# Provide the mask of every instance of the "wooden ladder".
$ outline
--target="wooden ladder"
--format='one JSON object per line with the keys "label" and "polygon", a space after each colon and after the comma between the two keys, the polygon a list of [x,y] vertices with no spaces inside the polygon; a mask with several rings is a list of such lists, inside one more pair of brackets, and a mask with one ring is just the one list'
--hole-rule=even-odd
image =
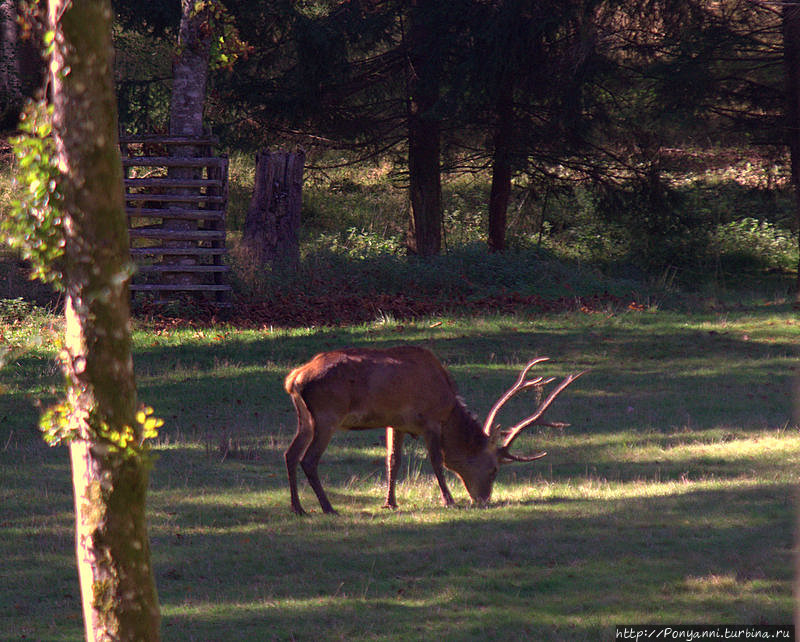
{"label": "wooden ladder", "polygon": [[[134,292],[153,292],[164,299],[181,292],[204,293],[218,304],[227,305],[231,288],[224,277],[230,268],[223,261],[227,253],[225,224],[228,195],[228,160],[226,156],[214,156],[211,149],[219,142],[211,137],[146,136],[124,136],[120,138],[131,256],[138,270],[130,289]],[[169,151],[177,146],[193,148],[196,153],[187,158],[170,155]]]}

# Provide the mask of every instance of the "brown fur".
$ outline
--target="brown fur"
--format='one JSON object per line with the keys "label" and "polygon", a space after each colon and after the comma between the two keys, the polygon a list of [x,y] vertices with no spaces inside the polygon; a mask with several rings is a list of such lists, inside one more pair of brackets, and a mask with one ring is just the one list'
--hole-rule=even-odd
{"label": "brown fur", "polygon": [[387,433],[387,465],[388,488],[385,507],[396,507],[394,488],[402,457],[402,444],[405,434],[425,439],[431,463],[446,506],[454,503],[443,474],[443,466],[455,472],[463,482],[473,502],[482,504],[490,500],[494,479],[500,464],[509,462],[508,445],[497,446],[458,396],[454,382],[437,358],[428,350],[410,345],[383,349],[349,348],[317,354],[307,363],[291,371],[285,380],[285,389],[292,399],[298,416],[297,432],[285,455],[293,512],[304,513],[298,497],[296,471],[299,462],[325,513],[334,513],[317,474],[319,460],[337,430],[385,428]]}

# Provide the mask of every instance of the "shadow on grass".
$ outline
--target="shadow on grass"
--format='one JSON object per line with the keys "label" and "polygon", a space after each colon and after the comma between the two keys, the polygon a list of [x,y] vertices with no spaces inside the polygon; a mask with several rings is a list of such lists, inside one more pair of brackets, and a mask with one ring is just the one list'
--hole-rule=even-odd
{"label": "shadow on grass", "polygon": [[[378,347],[409,340],[432,348],[451,370],[471,408],[481,416],[514,379],[518,366],[508,366],[545,353],[554,359],[542,372],[560,374],[589,367],[592,371],[562,395],[554,411],[573,423],[572,431],[595,433],[641,428],[669,431],[680,429],[707,429],[728,426],[756,429],[786,424],[792,414],[791,394],[796,372],[789,370],[800,349],[792,341],[759,341],[739,334],[669,328],[585,326],[551,331],[537,327],[512,331],[487,328],[472,330],[461,328],[439,333],[411,328],[407,332],[371,334],[369,330],[350,333],[333,330],[324,331],[319,338],[267,338],[254,334],[250,340],[227,339],[221,343],[178,347],[142,347],[136,355],[142,398],[155,405],[167,420],[176,420],[184,430],[216,429],[221,424],[243,424],[245,434],[251,430],[264,434],[277,429],[294,432],[293,408],[283,390],[283,378],[290,369],[321,350],[344,345],[368,345]],[[509,403],[509,421],[523,414],[532,401],[522,398]]]}
{"label": "shadow on grass", "polygon": [[788,622],[791,618],[791,488],[786,485],[689,491],[675,496],[604,501],[553,500],[480,511],[438,510],[433,523],[429,514],[405,519],[401,516],[279,518],[254,525],[250,511],[240,512],[238,527],[223,528],[217,535],[204,535],[202,526],[176,546],[161,551],[156,527],[154,550],[168,637],[222,639],[226,630],[261,631],[278,638],[364,639],[442,635],[449,639],[469,639],[482,634],[517,639],[608,639],[612,625],[635,614],[639,621],[704,622]]}
{"label": "shadow on grass", "polygon": [[[433,501],[417,504],[400,494],[401,512],[383,512],[374,491],[346,485],[354,466],[370,466],[367,454],[352,448],[347,456],[364,459],[346,469],[332,446],[327,485],[340,517],[313,514],[304,520],[290,515],[279,450],[265,451],[263,462],[219,461],[194,448],[162,448],[149,499],[153,555],[167,639],[229,640],[231,632],[254,639],[352,639],[444,637],[448,639],[607,639],[615,623],[627,621],[785,623],[791,620],[791,561],[794,484],[770,480],[769,462],[761,472],[748,470],[756,461],[738,461],[739,470],[750,474],[741,481],[732,469],[726,479],[668,485],[634,482],[650,462],[621,463],[621,492],[597,491],[598,480],[556,471],[552,480],[533,482],[532,500],[505,500],[485,510],[440,508]],[[0,571],[6,579],[0,593],[0,609],[10,628],[40,639],[67,639],[78,636],[78,598],[71,558],[71,502],[65,451],[59,449],[31,451],[13,463],[8,452],[1,459],[5,538],[0,541]],[[503,472],[498,497],[522,482]],[[463,488],[454,486],[455,495],[463,500]],[[583,496],[575,486],[586,485]]]}

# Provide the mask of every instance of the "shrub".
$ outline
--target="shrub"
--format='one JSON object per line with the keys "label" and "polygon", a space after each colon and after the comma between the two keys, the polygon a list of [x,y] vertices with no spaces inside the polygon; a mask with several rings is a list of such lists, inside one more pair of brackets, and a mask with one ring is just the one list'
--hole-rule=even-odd
{"label": "shrub", "polygon": [[791,270],[796,267],[798,259],[798,236],[767,221],[747,217],[718,226],[713,236],[713,248],[726,270],[757,269],[766,269]]}

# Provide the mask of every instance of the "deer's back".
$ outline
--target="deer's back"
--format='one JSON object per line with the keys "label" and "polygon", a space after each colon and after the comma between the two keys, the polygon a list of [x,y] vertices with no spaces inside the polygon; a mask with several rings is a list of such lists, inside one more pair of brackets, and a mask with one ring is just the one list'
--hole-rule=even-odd
{"label": "deer's back", "polygon": [[328,416],[343,428],[369,428],[390,425],[416,432],[416,428],[429,421],[441,423],[449,416],[457,402],[455,390],[451,379],[436,357],[428,350],[412,346],[400,346],[386,349],[350,348],[321,353],[289,373],[285,381],[285,388],[290,395],[301,397],[308,408],[315,417]]}

